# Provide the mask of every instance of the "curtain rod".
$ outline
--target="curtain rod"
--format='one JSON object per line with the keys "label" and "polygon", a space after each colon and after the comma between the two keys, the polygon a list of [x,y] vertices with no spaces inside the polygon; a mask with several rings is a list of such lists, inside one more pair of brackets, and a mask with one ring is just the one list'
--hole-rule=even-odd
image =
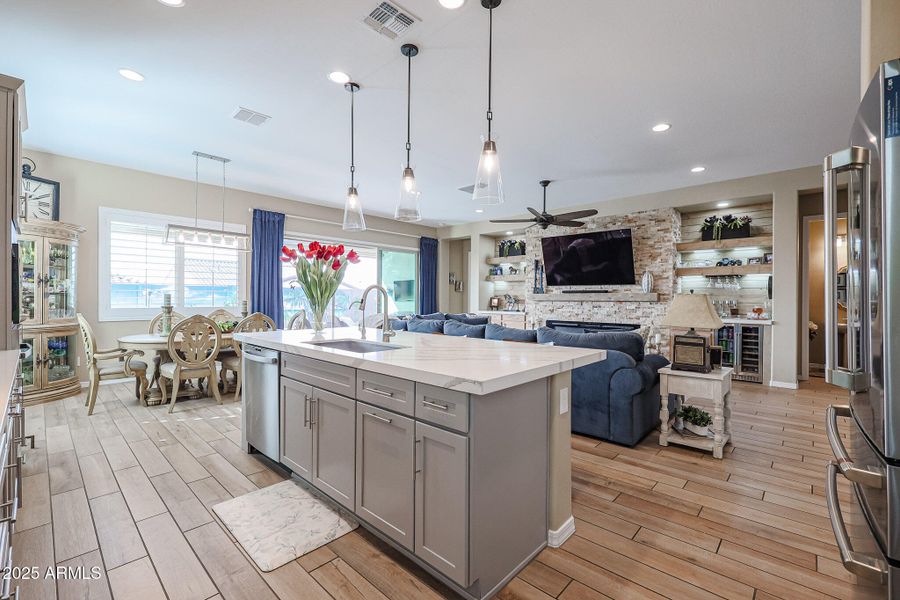
{"label": "curtain rod", "polygon": [[[342,227],[342,223],[325,219],[321,219],[297,215],[287,214],[285,212],[284,216],[288,218],[338,226]],[[365,231],[395,235],[400,236],[410,237],[418,239],[422,237],[421,235],[392,231],[367,227]],[[248,212],[252,213],[255,208],[248,208]]]}

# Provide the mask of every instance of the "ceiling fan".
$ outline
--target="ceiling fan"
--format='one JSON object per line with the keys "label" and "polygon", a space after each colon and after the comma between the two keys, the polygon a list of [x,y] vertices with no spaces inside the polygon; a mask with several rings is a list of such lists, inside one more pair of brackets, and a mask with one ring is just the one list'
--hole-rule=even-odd
{"label": "ceiling fan", "polygon": [[516,223],[533,222],[529,227],[538,226],[542,229],[546,229],[551,225],[567,227],[582,227],[586,223],[576,220],[578,219],[593,216],[599,213],[597,210],[591,209],[571,212],[554,215],[550,214],[546,211],[547,193],[547,188],[551,182],[550,180],[543,180],[539,182],[543,189],[543,209],[540,213],[535,208],[528,207],[527,210],[534,215],[534,218],[528,219],[491,220],[492,223]]}

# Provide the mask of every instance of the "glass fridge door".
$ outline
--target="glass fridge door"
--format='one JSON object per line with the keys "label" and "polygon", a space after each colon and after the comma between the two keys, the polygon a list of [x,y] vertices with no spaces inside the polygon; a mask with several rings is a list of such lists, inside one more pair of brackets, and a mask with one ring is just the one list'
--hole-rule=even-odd
{"label": "glass fridge door", "polygon": [[76,297],[76,253],[77,247],[71,241],[48,239],[45,246],[45,257],[46,275],[44,283],[45,309],[45,323],[63,320],[70,320],[75,318]]}
{"label": "glass fridge door", "polygon": [[21,362],[21,371],[23,382],[23,392],[28,393],[40,389],[41,377],[40,369],[41,363],[41,341],[40,334],[32,334],[24,331],[22,338],[22,342],[24,350]]}
{"label": "glass fridge door", "polygon": [[44,334],[44,356],[42,361],[43,371],[44,387],[53,387],[69,383],[76,378],[76,372],[78,341],[78,330],[59,334]]}
{"label": "glass fridge door", "polygon": [[40,324],[42,317],[42,291],[39,282],[41,278],[41,257],[42,245],[38,239],[21,236],[18,241],[19,249],[19,268],[20,320],[21,324]]}
{"label": "glass fridge door", "polygon": [[716,344],[722,348],[722,367],[734,367],[736,354],[735,326],[731,325],[726,325],[717,331],[716,338]]}

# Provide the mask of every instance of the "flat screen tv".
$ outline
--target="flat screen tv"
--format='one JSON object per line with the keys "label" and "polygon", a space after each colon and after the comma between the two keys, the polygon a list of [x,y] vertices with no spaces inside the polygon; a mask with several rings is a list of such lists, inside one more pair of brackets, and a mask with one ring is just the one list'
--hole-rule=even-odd
{"label": "flat screen tv", "polygon": [[542,238],[542,248],[547,284],[551,286],[607,285],[622,285],[635,284],[634,262],[631,229],[615,230]]}

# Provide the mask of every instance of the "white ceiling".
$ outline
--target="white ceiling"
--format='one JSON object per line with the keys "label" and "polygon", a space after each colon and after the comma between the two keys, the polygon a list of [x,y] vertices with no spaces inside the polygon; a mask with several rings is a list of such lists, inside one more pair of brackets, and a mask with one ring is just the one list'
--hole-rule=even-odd
{"label": "white ceiling", "polygon": [[[344,70],[363,86],[357,97],[357,179],[366,212],[391,215],[398,195],[405,140],[405,59],[398,50],[402,42],[417,42],[422,52],[413,61],[413,162],[422,193],[422,210],[427,223],[472,221],[517,214],[540,203],[540,178],[559,180],[550,190],[550,208],[566,206],[817,164],[825,154],[845,144],[858,96],[860,3],[845,0],[506,0],[495,12],[494,130],[500,153],[507,203],[476,215],[470,198],[456,189],[472,182],[485,126],[487,13],[476,0],[453,12],[442,8],[436,0],[404,0],[400,3],[422,19],[405,37],[391,42],[360,23],[379,0],[187,0],[185,8],[168,8],[154,0],[0,0],[0,72],[26,79],[30,126],[24,142],[30,148],[189,179],[193,178],[193,149],[230,157],[230,187],[341,206],[348,181],[349,143],[349,94],[325,77],[330,70]],[[274,117],[259,129],[230,118],[240,104]],[[128,82],[116,73],[123,66],[145,74],[143,83]],[[669,133],[652,134],[649,127],[660,120],[674,124]],[[696,163],[709,167],[704,174],[689,173]]]}

